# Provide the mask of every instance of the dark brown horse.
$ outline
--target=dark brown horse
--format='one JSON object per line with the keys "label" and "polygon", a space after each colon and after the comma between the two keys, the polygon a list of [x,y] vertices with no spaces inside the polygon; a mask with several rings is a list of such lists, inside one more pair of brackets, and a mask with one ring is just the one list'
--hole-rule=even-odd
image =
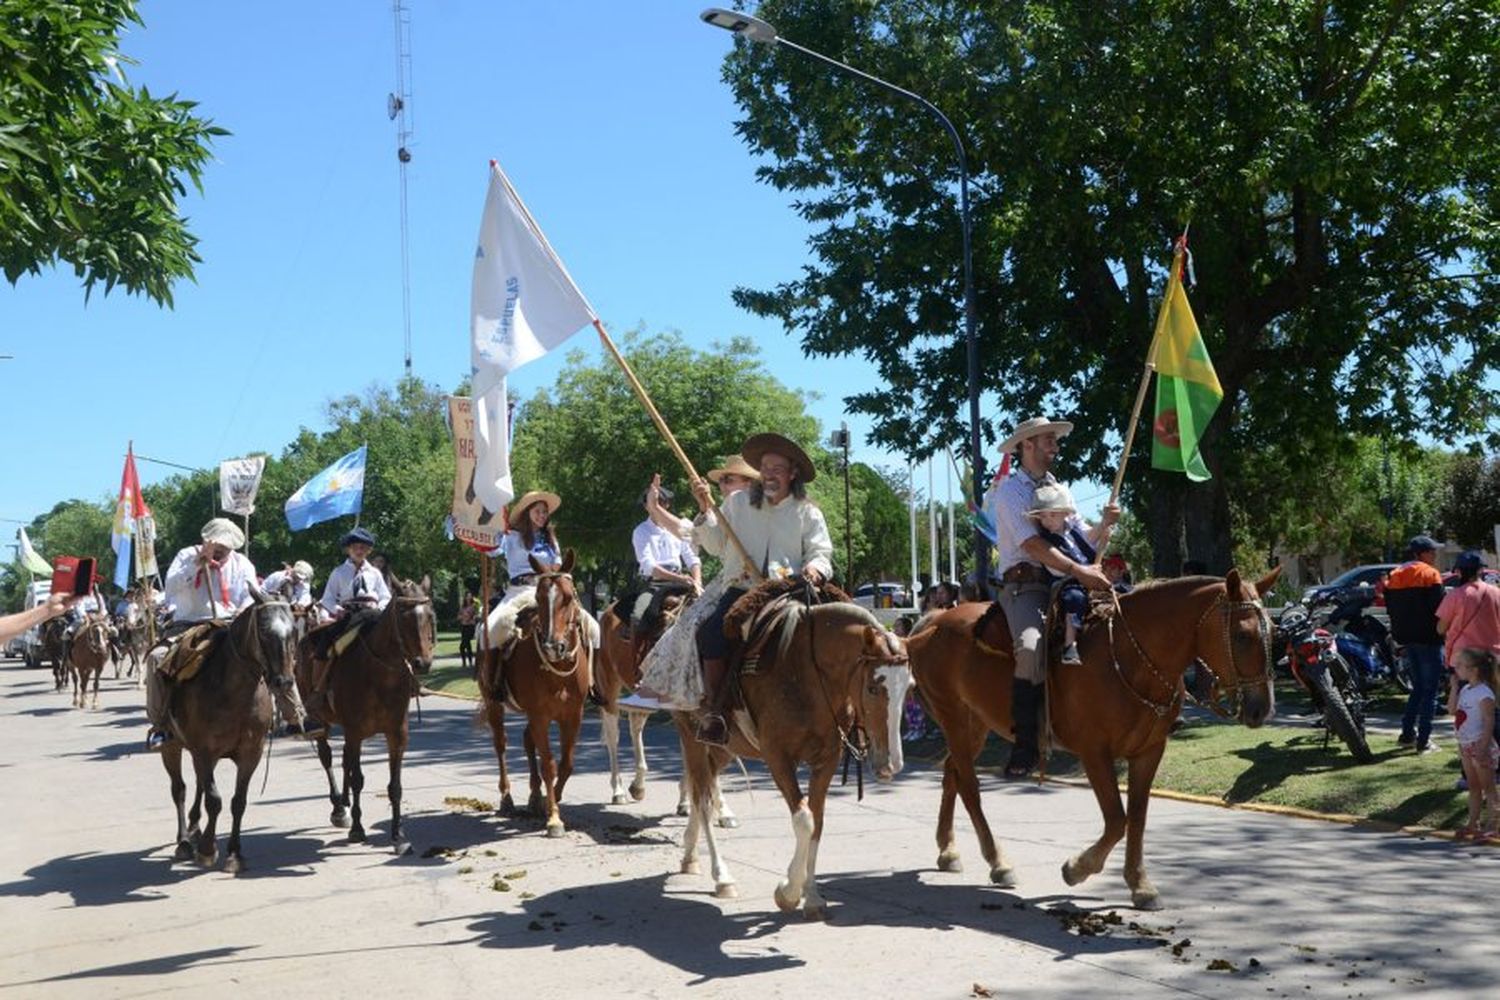
{"label": "dark brown horse", "polygon": [[40,659],[50,659],[56,692],[62,691],[68,681],[68,674],[64,636],[67,626],[66,619],[59,617],[45,622],[40,628]]}
{"label": "dark brown horse", "polygon": [[[713,804],[717,776],[735,756],[764,760],[790,811],[796,845],[786,876],[776,887],[773,898],[781,909],[791,911],[801,904],[806,918],[822,919],[827,909],[815,883],[816,860],[823,828],[825,798],[844,752],[865,733],[876,779],[888,782],[904,765],[898,730],[905,693],[912,680],[901,639],[885,631],[867,609],[841,602],[807,607],[794,606],[760,656],[755,670],[738,678],[743,702],[734,709],[729,747],[720,749],[695,740],[696,722],[693,713],[673,712],[684,746],[692,810],[684,837],[683,873],[697,873],[697,837],[706,836],[717,896],[736,896],[735,883],[719,851],[713,827]],[[806,795],[798,779],[798,767],[805,762],[810,771]]]}
{"label": "dark brown horse", "polygon": [[[414,675],[425,675],[431,668],[436,633],[429,578],[425,577],[419,583],[395,579],[390,603],[333,662],[327,678],[328,710],[320,715],[325,723],[343,727],[342,784],[336,782],[332,766],[332,751],[326,736],[316,739],[316,749],[327,779],[332,812],[330,820],[337,827],[349,826],[349,842],[366,841],[360,797],[365,782],[360,760],[362,741],[375,735],[384,735],[388,750],[389,780],[387,791],[391,809],[391,848],[395,854],[406,854],[411,848],[401,829],[401,766],[409,740],[408,718],[411,697],[418,692]],[[305,700],[312,682],[311,640],[305,637],[298,645],[297,680]]]}
{"label": "dark brown horse", "polygon": [[[557,572],[548,570],[532,556],[531,563],[536,576],[536,608],[518,618],[516,639],[508,650],[489,647],[482,655],[479,672],[484,712],[491,730],[499,768],[500,812],[508,814],[515,810],[505,760],[504,712],[508,701],[528,718],[524,740],[530,771],[529,812],[538,817],[545,816],[547,837],[559,837],[565,832],[558,805],[573,768],[573,759],[591,679],[593,658],[592,637],[571,577],[575,553],[568,549]],[[556,721],[559,734],[559,760],[554,761],[549,739],[549,726]]]}
{"label": "dark brown horse", "polygon": [[93,683],[92,708],[98,708],[98,689],[104,666],[110,655],[111,626],[107,613],[91,612],[77,625],[67,645],[67,667],[73,682],[73,705],[84,709],[88,686],[91,678]]}
{"label": "dark brown horse", "polygon": [[[1259,598],[1279,577],[1279,568],[1251,586],[1232,569],[1226,578],[1192,577],[1146,584],[1121,597],[1115,614],[1087,622],[1078,639],[1082,665],[1052,667],[1048,698],[1054,741],[1079,757],[1098,801],[1106,825],[1098,841],[1063,864],[1064,879],[1071,886],[1100,871],[1115,843],[1126,837],[1125,879],[1137,908],[1157,909],[1159,894],[1145,872],[1142,850],[1150,788],[1183,697],[1182,676],[1195,659],[1205,666],[1213,683],[1204,703],[1254,728],[1274,711],[1270,664],[1270,622]],[[1014,887],[1015,875],[995,841],[982,811],[974,762],[990,731],[1012,736],[1011,687],[1014,668],[1009,631],[1002,614],[982,604],[964,604],[936,616],[907,641],[918,688],[948,742],[937,834],[940,870],[962,871],[952,829],[955,797],[961,797],[976,831],[993,883]],[[1128,810],[1122,807],[1114,765],[1121,758],[1129,763]]]}
{"label": "dark brown horse", "polygon": [[[217,861],[216,824],[223,803],[213,775],[218,761],[227,758],[236,766],[235,790],[231,802],[232,826],[226,849],[225,870],[236,874],[244,868],[239,844],[249,782],[260,760],[273,715],[268,683],[290,682],[293,661],[291,611],[286,604],[271,600],[252,586],[253,604],[241,611],[227,628],[192,679],[173,683],[168,700],[168,728],[176,738],[164,747],[161,758],[170,777],[172,797],[177,811],[177,859],[193,858],[206,867]],[[190,815],[184,816],[186,786],[182,774],[182,755],[185,748],[191,757],[196,777],[196,791]],[[206,800],[207,826],[199,833],[200,811]]]}

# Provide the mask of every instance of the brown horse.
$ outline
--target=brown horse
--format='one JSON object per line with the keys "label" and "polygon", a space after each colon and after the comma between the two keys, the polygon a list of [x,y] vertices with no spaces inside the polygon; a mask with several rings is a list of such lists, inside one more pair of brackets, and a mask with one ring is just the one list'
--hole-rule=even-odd
{"label": "brown horse", "polygon": [[[409,739],[408,717],[411,698],[418,689],[413,675],[424,675],[431,669],[435,639],[435,619],[432,606],[430,578],[425,577],[419,582],[394,580],[390,602],[331,665],[327,679],[328,710],[320,715],[325,723],[343,727],[342,784],[336,782],[332,766],[332,752],[326,735],[316,740],[316,751],[325,773],[332,810],[330,822],[339,828],[349,826],[349,842],[366,841],[360,797],[365,781],[360,761],[362,742],[375,735],[383,735],[389,752],[389,782],[387,790],[391,808],[391,850],[399,856],[412,850],[401,830],[401,767]],[[312,684],[311,640],[305,636],[298,644],[297,680],[305,700]]]}
{"label": "brown horse", "polygon": [[67,667],[73,681],[73,705],[84,709],[89,680],[93,682],[92,707],[97,709],[100,677],[110,654],[111,626],[107,614],[100,612],[88,613],[77,626],[66,646]]}
{"label": "brown horse", "polygon": [[619,701],[622,692],[633,692],[641,682],[641,664],[655,637],[627,637],[622,633],[626,623],[616,611],[617,603],[608,607],[599,619],[601,638],[599,654],[594,664],[593,687],[599,702],[601,725],[601,740],[609,760],[611,801],[615,805],[626,804],[631,798],[638,802],[645,796],[645,779],[649,770],[644,751],[643,732],[649,713],[637,710],[626,712],[634,756],[635,774],[627,794],[619,762],[619,723],[621,712]]}
{"label": "brown horse", "polygon": [[[801,904],[807,919],[822,919],[827,909],[815,882],[816,861],[823,828],[825,799],[845,749],[862,754],[860,734],[867,733],[876,780],[889,781],[903,766],[899,727],[905,692],[912,679],[901,639],[886,631],[867,610],[849,603],[838,602],[808,607],[794,605],[759,658],[756,669],[739,677],[741,704],[734,709],[729,746],[724,748],[698,743],[693,713],[673,712],[685,749],[684,761],[693,807],[684,837],[682,873],[697,873],[697,837],[706,836],[717,897],[736,896],[735,883],[719,851],[713,827],[713,803],[718,774],[737,756],[764,760],[790,811],[796,846],[785,878],[775,888],[774,899],[787,912]],[[803,762],[809,766],[808,790],[804,795],[797,772]]]}
{"label": "brown horse", "polygon": [[58,617],[45,622],[40,628],[40,659],[51,659],[55,691],[62,691],[68,681],[68,672],[64,636],[67,624],[64,618]]}
{"label": "brown horse", "polygon": [[[591,680],[593,658],[592,637],[584,619],[571,575],[575,555],[571,549],[565,552],[559,570],[550,571],[532,556],[531,563],[536,576],[536,608],[517,621],[517,636],[508,651],[491,647],[483,651],[479,674],[485,716],[490,727],[499,767],[500,812],[508,814],[515,810],[505,760],[504,712],[508,701],[528,718],[524,740],[530,771],[530,813],[546,817],[546,836],[559,837],[565,832],[558,805],[573,768],[573,759]],[[554,761],[549,739],[549,725],[556,721],[559,733],[559,761]]]}
{"label": "brown horse", "polygon": [[[286,604],[271,600],[252,585],[254,602],[235,617],[191,680],[173,682],[168,701],[168,728],[176,738],[163,748],[161,760],[170,777],[172,797],[177,811],[177,859],[193,858],[206,867],[217,861],[216,824],[223,803],[213,776],[217,761],[228,758],[236,765],[235,791],[231,800],[232,828],[226,848],[225,871],[238,874],[244,867],[239,844],[249,781],[259,763],[273,715],[268,683],[290,683],[293,657],[291,612]],[[190,815],[184,816],[186,786],[182,774],[183,749],[191,755],[196,778],[196,792]],[[206,799],[207,826],[199,833],[200,811]]]}
{"label": "brown horse", "polygon": [[[1206,667],[1213,685],[1204,703],[1227,716],[1230,708],[1246,726],[1259,727],[1274,710],[1270,663],[1270,623],[1260,599],[1279,577],[1279,568],[1251,586],[1232,569],[1226,578],[1192,577],[1145,584],[1122,596],[1114,615],[1087,622],[1078,639],[1082,665],[1052,667],[1049,689],[1050,717],[1056,742],[1078,756],[1097,798],[1106,825],[1098,841],[1063,864],[1064,879],[1071,886],[1100,871],[1115,843],[1126,837],[1125,879],[1137,908],[1159,908],[1159,894],[1147,876],[1143,861],[1143,836],[1151,785],[1182,702],[1184,672],[1195,659]],[[940,870],[962,871],[953,833],[954,797],[961,797],[973,824],[993,883],[1014,887],[1016,875],[993,838],[982,810],[974,762],[990,730],[1007,737],[1012,734],[1011,687],[1014,668],[1009,630],[999,610],[966,603],[936,616],[907,642],[918,687],[948,743],[937,833]],[[1128,761],[1128,811],[1122,808],[1114,764],[1121,759]],[[1224,695],[1233,694],[1232,706],[1221,705]]]}

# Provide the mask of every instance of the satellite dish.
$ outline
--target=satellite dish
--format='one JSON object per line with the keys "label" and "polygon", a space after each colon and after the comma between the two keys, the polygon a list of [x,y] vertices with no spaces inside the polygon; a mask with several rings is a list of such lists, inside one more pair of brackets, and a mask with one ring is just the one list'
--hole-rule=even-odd
{"label": "satellite dish", "polygon": [[389,93],[387,101],[387,110],[389,119],[394,120],[398,115],[404,106],[404,102],[393,93]]}

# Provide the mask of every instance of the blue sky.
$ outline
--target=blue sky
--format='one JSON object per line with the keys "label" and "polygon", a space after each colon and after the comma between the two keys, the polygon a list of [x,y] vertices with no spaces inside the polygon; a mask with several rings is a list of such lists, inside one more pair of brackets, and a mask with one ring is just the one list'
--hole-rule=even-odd
{"label": "blue sky", "polygon": [[[178,286],[174,311],[117,293],[87,302],[70,269],[0,285],[0,354],[0,413],[8,430],[0,439],[0,518],[26,520],[68,497],[98,498],[116,491],[126,441],[141,454],[202,467],[256,450],[279,451],[303,425],[322,430],[325,400],[401,376],[402,358],[398,169],[385,95],[395,88],[395,41],[390,4],[379,2],[188,4],[146,1],[140,6],[147,25],[123,39],[132,83],[197,100],[203,113],[234,133],[216,142],[201,196],[186,205],[204,259],[194,283]],[[638,325],[679,330],[698,348],[741,334],[753,337],[783,382],[823,394],[811,408],[829,429],[843,419],[841,397],[876,383],[873,367],[858,359],[808,361],[780,327],[737,310],[728,298],[735,285],[767,286],[794,275],[806,257],[806,228],[783,195],[754,180],[755,162],[732,131],[737,112],[719,71],[731,37],[698,22],[701,1],[636,4],[450,2],[413,4],[409,197],[414,369],[418,376],[451,386],[466,372],[470,268],[491,157],[498,158],[596,309],[616,335]],[[524,396],[553,381],[562,358],[552,356],[520,370],[510,384]],[[856,458],[899,464],[860,442]],[[146,486],[173,471],[142,463]],[[587,331],[569,344],[598,352]],[[850,421],[858,442],[868,425]]]}

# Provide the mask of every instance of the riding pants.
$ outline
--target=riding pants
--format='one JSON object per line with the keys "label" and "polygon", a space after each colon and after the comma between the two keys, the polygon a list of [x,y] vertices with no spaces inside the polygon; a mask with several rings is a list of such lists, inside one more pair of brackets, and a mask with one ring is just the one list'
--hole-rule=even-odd
{"label": "riding pants", "polygon": [[1003,584],[997,597],[1011,632],[1016,679],[1039,685],[1045,680],[1045,667],[1039,655],[1050,588],[1046,583]]}

